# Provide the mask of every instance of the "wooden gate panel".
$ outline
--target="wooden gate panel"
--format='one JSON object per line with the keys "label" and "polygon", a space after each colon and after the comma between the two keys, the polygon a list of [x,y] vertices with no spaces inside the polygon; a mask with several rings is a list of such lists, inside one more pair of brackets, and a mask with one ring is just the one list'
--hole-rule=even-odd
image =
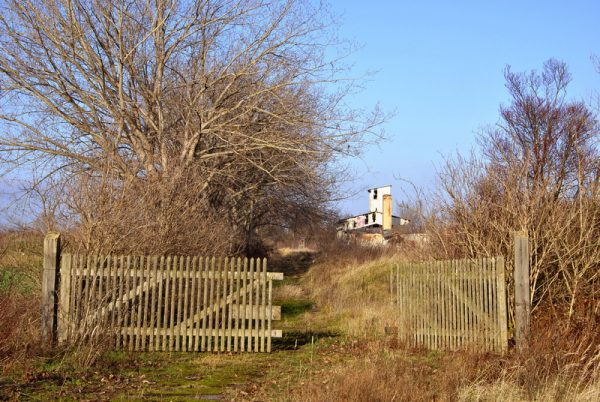
{"label": "wooden gate panel", "polygon": [[503,257],[412,263],[401,263],[394,267],[390,273],[390,287],[392,294],[392,302],[397,305],[399,332],[399,336],[411,346],[422,346],[434,349],[444,349],[475,348],[481,350],[504,351],[507,347],[506,289]]}
{"label": "wooden gate panel", "polygon": [[271,338],[281,336],[281,331],[272,329],[272,321],[281,318],[280,306],[272,306],[272,280],[283,280],[283,274],[267,272],[267,261],[259,259],[167,256],[91,256],[63,254],[61,262],[59,341],[88,341],[102,337],[112,338],[116,348],[134,351],[234,351],[271,352]]}

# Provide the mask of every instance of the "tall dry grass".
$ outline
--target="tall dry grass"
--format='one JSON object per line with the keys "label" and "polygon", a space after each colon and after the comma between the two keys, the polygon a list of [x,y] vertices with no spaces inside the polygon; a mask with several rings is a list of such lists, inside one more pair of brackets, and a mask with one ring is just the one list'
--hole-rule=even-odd
{"label": "tall dry grass", "polygon": [[598,379],[582,382],[581,377],[572,373],[566,368],[552,375],[537,373],[518,357],[511,356],[505,357],[494,355],[478,355],[467,353],[448,353],[442,354],[403,350],[397,351],[385,351],[369,350],[363,356],[346,364],[336,366],[326,375],[295,388],[291,391],[289,399],[295,401],[359,401],[363,402],[376,401],[531,401],[597,401],[600,396],[600,383]]}
{"label": "tall dry grass", "polygon": [[40,352],[40,304],[41,286],[42,236],[38,233],[31,231],[1,231],[0,236],[0,373],[5,372],[26,361]]}
{"label": "tall dry grass", "polygon": [[354,334],[363,340],[363,347],[357,356],[331,368],[327,374],[312,378],[300,386],[292,387],[288,401],[433,401],[595,401],[600,400],[600,352],[598,340],[598,323],[591,323],[580,333],[564,328],[558,323],[538,322],[534,329],[530,348],[520,353],[512,350],[506,355],[490,353],[479,354],[467,351],[449,352],[434,352],[397,347],[395,342],[377,339],[376,333],[381,334],[385,309],[378,311],[371,305],[366,305],[361,309],[354,302],[351,307],[355,314],[349,317],[355,322],[348,325],[348,329],[364,328],[363,333],[355,330]]}
{"label": "tall dry grass", "polygon": [[17,366],[33,356],[39,354],[40,350],[40,302],[39,297],[25,296],[15,292],[0,294],[0,374]]}
{"label": "tall dry grass", "polygon": [[380,328],[393,321],[393,311],[389,303],[389,287],[387,280],[392,264],[400,257],[391,249],[362,245],[358,243],[348,243],[341,241],[328,242],[326,247],[317,257],[314,264],[302,278],[299,284],[304,294],[315,302],[320,320],[327,323],[343,334],[354,336],[366,336],[373,332],[372,328]]}
{"label": "tall dry grass", "polygon": [[401,251],[373,251],[355,245],[353,250],[332,248],[322,254],[300,283],[304,292],[314,299],[319,313],[340,330],[344,335],[361,339],[365,346],[356,358],[332,367],[327,375],[312,379],[297,387],[292,388],[289,400],[298,401],[427,401],[435,400],[490,401],[574,401],[600,401],[600,314],[582,306],[577,320],[562,319],[551,309],[538,310],[534,317],[530,348],[520,353],[512,349],[508,354],[478,354],[467,352],[430,352],[385,346],[383,326],[394,322],[394,311],[389,302],[388,274],[393,264],[409,257]]}
{"label": "tall dry grass", "polygon": [[42,271],[43,235],[36,231],[0,231],[0,374],[25,374],[33,370],[37,363],[46,359],[66,362],[70,365],[85,368],[95,364],[103,352],[110,349],[109,340],[99,335],[103,332],[97,324],[86,327],[71,343],[52,350],[42,343],[41,332],[41,293]]}

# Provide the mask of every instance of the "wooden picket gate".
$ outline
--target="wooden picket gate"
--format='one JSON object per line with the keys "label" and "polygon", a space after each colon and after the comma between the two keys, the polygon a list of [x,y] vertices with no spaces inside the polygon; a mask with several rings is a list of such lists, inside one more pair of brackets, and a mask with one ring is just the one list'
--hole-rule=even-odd
{"label": "wooden picket gate", "polygon": [[84,341],[102,338],[114,343],[114,348],[139,351],[196,351],[271,352],[273,338],[282,336],[281,331],[272,329],[272,320],[280,320],[282,308],[272,305],[272,280],[283,280],[283,273],[267,272],[267,259],[215,258],[168,256],[131,256],[62,254],[60,261],[60,279],[57,314],[58,324],[58,341]]}
{"label": "wooden picket gate", "polygon": [[454,350],[465,348],[494,351],[505,351],[508,345],[507,320],[506,287],[503,257],[408,263],[399,263],[390,271],[390,291],[393,305],[397,306],[398,336],[410,346]]}

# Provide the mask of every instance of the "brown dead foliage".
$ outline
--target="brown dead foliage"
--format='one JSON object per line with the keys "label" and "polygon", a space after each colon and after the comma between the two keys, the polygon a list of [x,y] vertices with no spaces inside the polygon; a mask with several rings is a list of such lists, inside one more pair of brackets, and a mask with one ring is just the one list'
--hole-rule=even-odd
{"label": "brown dead foliage", "polygon": [[600,396],[600,350],[593,345],[598,345],[597,321],[584,323],[582,328],[568,328],[539,319],[535,325],[530,349],[519,353],[512,351],[505,355],[464,352],[432,352],[394,347],[384,346],[381,341],[362,342],[341,364],[332,365],[320,375],[293,388],[290,399],[296,401],[412,401],[496,400],[501,401],[528,400],[560,401],[580,400],[591,401]]}
{"label": "brown dead foliage", "polygon": [[0,295],[0,373],[11,368],[14,364],[18,364],[24,360],[37,354],[40,350],[40,302],[39,297],[21,295],[15,292]]}

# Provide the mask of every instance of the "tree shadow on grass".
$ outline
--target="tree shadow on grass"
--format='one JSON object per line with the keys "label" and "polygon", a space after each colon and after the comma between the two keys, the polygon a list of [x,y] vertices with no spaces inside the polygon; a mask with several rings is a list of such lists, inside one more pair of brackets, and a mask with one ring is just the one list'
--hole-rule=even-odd
{"label": "tree shadow on grass", "polygon": [[282,338],[273,339],[273,350],[294,350],[304,345],[317,343],[318,339],[329,338],[335,338],[340,336],[339,332],[329,331],[284,331]]}
{"label": "tree shadow on grass", "polygon": [[313,264],[316,253],[303,251],[304,252],[295,252],[284,255],[274,255],[269,262],[269,271],[276,272],[283,272],[286,277],[296,277],[305,274]]}

